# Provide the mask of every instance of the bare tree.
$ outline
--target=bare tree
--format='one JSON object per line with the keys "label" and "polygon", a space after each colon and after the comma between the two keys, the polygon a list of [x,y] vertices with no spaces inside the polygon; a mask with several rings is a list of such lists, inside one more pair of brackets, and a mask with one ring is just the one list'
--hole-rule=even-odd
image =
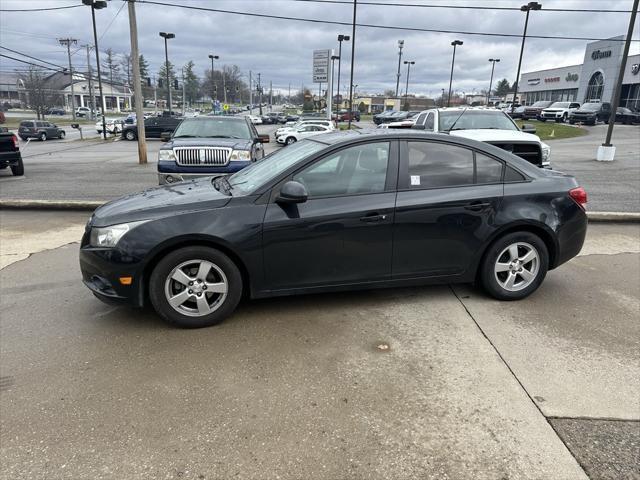
{"label": "bare tree", "polygon": [[114,76],[117,81],[120,69],[120,66],[117,62],[115,54],[111,48],[108,48],[105,52],[105,59],[102,65],[104,69],[108,70],[109,74],[109,81],[112,86],[114,82]]}
{"label": "bare tree", "polygon": [[122,57],[120,65],[126,78],[126,85],[130,88],[132,87],[131,78],[132,70],[133,68],[131,55],[124,53]]}
{"label": "bare tree", "polygon": [[50,89],[46,88],[46,80],[48,76],[44,70],[34,66],[30,66],[24,80],[24,85],[26,96],[26,104],[35,111],[38,119],[44,119],[47,109],[55,105],[56,101],[60,102],[60,95],[55,93]]}

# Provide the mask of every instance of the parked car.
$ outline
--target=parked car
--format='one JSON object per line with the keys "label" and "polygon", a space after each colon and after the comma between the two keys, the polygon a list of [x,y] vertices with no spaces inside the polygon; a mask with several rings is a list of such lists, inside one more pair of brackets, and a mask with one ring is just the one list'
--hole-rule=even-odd
{"label": "parked car", "polygon": [[294,131],[302,127],[302,126],[311,124],[318,125],[326,126],[330,129],[335,130],[335,124],[332,120],[321,119],[306,119],[300,120],[292,125],[286,125],[277,129],[274,133],[274,138],[276,138],[284,133],[288,131]]}
{"label": "parked car", "polygon": [[378,126],[378,128],[412,128],[415,124],[420,112],[417,112],[410,115],[403,120],[395,121],[387,123],[383,123]]}
{"label": "parked car", "polygon": [[[161,138],[162,133],[173,133],[182,120],[182,118],[173,116],[157,116],[144,119],[145,125],[145,138]],[[125,124],[122,129],[122,137],[132,141],[137,139],[138,134],[137,129],[137,125]]]}
{"label": "parked car", "polygon": [[285,118],[285,125],[289,124],[291,122],[297,122],[300,118],[300,116],[299,115],[291,114],[287,114]]}
{"label": "parked car", "polygon": [[26,120],[19,123],[18,134],[22,140],[26,140],[29,138],[36,138],[42,141],[46,141],[48,139],[65,139],[66,131],[49,122],[38,120]]}
{"label": "parked car", "polygon": [[616,114],[615,121],[625,124],[635,124],[640,123],[640,114],[634,112],[628,108],[624,107],[618,107],[616,110]]}
{"label": "parked car", "polygon": [[262,118],[259,116],[251,115],[247,115],[247,117],[254,125],[257,124],[262,124]]}
{"label": "parked car", "polygon": [[454,107],[452,108],[437,108],[421,112],[413,128],[435,133],[439,132],[472,139],[488,143],[510,152],[522,158],[539,167],[550,168],[550,147],[541,141],[539,137],[535,135],[535,126],[525,124],[521,130],[510,117],[500,110],[494,109],[478,109]]}
{"label": "parked car", "polygon": [[269,142],[269,135],[259,135],[251,122],[245,117],[233,117],[229,116],[209,117],[204,116],[184,119],[172,135],[165,133],[163,139],[169,141],[159,149],[158,164],[158,176],[160,184],[179,182],[190,178],[234,173],[264,157],[263,143]]}
{"label": "parked car", "polygon": [[47,115],[65,115],[65,113],[66,113],[64,109],[59,107],[52,107],[46,110],[46,112]]}
{"label": "parked car", "polygon": [[276,124],[280,123],[280,120],[277,112],[269,112],[262,116],[262,123],[265,124]]}
{"label": "parked car", "polygon": [[518,119],[523,117],[526,106],[520,105],[516,107],[515,106],[512,112],[510,108],[503,110],[509,116],[514,119]]}
{"label": "parked car", "polygon": [[90,116],[91,114],[91,109],[87,107],[77,107],[76,111],[75,113],[76,117],[81,117]]}
{"label": "parked car", "polygon": [[388,110],[383,112],[382,112],[373,116],[373,122],[377,125],[381,124],[386,117],[396,112],[392,110]]}
{"label": "parked car", "polygon": [[530,105],[525,107],[522,117],[523,120],[534,119],[538,119],[543,109],[547,108],[554,102],[550,101],[538,101]]}
{"label": "parked car", "polygon": [[351,116],[351,121],[357,121],[359,122],[361,117],[359,111],[355,110],[351,112],[347,110],[341,110],[336,114],[332,115],[332,118],[335,120],[347,122]]}
{"label": "parked car", "polygon": [[[126,123],[125,119],[116,119],[110,118],[105,121],[107,133],[112,134],[117,134],[122,133],[124,126]],[[102,134],[103,124],[101,119],[96,122],[95,127],[98,134]],[[128,125],[133,125],[133,123],[129,123]]]}
{"label": "parked car", "polygon": [[24,167],[17,138],[13,133],[2,131],[0,134],[0,169],[6,169],[8,166],[14,176],[20,176],[24,175]]}
{"label": "parked car", "polygon": [[574,102],[555,102],[547,108],[543,109],[539,117],[539,121],[553,120],[557,123],[563,122],[563,123],[567,121],[571,112],[578,110],[580,107],[580,103]]}
{"label": "parked car", "polygon": [[287,130],[280,134],[276,139],[277,143],[286,145],[290,145],[302,139],[309,137],[333,132],[335,129],[328,126],[309,123],[301,126],[294,130]]}
{"label": "parked car", "polygon": [[607,102],[589,102],[584,104],[578,109],[570,113],[569,118],[569,123],[573,124],[578,123],[582,123],[594,125],[599,121],[608,121],[611,114],[611,105]]}
{"label": "parked car", "polygon": [[491,296],[500,300],[522,300],[539,288],[548,272],[576,256],[582,248],[587,229],[586,192],[571,175],[538,168],[504,150],[465,138],[404,130],[391,130],[363,133],[359,130],[312,137],[279,151],[229,177],[206,178],[153,189],[109,202],[94,212],[85,229],[79,254],[83,283],[101,300],[137,306],[150,302],[158,314],[175,325],[192,328],[217,324],[232,314],[243,295],[250,298],[343,290],[439,283],[477,283]]}

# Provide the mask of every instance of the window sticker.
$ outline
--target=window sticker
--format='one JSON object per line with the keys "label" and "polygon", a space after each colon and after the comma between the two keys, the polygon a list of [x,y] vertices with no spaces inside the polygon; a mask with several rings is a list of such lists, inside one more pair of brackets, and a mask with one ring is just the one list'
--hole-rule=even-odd
{"label": "window sticker", "polygon": [[420,177],[419,175],[411,175],[411,185],[414,186],[418,186],[421,184]]}

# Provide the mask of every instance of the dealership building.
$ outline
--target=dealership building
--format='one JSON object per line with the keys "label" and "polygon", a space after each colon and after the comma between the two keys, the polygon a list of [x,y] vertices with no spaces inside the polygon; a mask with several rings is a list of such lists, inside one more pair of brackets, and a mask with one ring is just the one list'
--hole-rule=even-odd
{"label": "dealership building", "polygon": [[[582,103],[593,101],[611,102],[617,81],[624,48],[624,35],[606,40],[598,41],[587,44],[583,63],[579,65],[574,65],[533,72],[528,72],[521,75],[518,89],[521,98],[527,106],[539,100],[558,101],[576,101]],[[640,55],[629,55],[623,77],[620,105],[640,110]]]}

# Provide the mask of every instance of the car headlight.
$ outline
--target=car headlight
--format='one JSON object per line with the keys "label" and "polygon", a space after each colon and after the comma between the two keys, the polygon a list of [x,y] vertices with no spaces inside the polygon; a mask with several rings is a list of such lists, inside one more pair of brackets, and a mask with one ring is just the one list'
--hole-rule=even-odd
{"label": "car headlight", "polygon": [[147,222],[148,220],[126,223],[104,227],[92,227],[90,235],[90,245],[94,247],[115,247],[120,240],[127,232],[140,225]]}
{"label": "car headlight", "polygon": [[176,159],[174,151],[171,149],[160,149],[158,155],[158,160],[163,161],[175,161]]}
{"label": "car headlight", "polygon": [[247,161],[251,160],[251,152],[246,150],[233,150],[230,156],[230,160],[240,160]]}
{"label": "car headlight", "polygon": [[546,144],[542,143],[541,149],[542,155],[542,162],[544,163],[549,162],[550,156],[550,147]]}

